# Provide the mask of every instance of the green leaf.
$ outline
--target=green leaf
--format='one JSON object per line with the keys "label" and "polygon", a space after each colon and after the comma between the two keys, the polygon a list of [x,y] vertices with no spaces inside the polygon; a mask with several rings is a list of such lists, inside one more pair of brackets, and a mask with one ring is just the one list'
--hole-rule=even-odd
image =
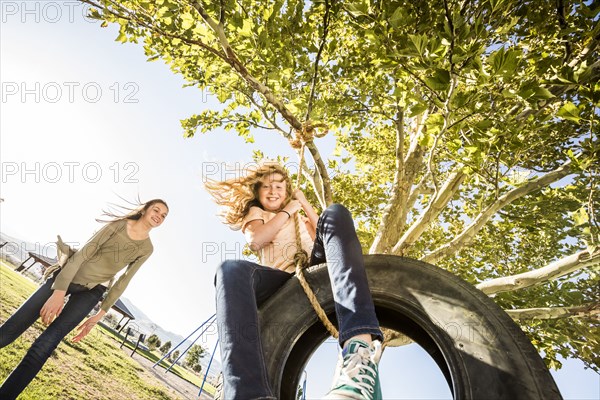
{"label": "green leaf", "polygon": [[184,30],[187,30],[193,27],[196,21],[194,17],[193,17],[191,13],[185,13],[181,15],[182,25],[181,25]]}
{"label": "green leaf", "polygon": [[102,16],[96,8],[90,8],[88,15],[89,18],[96,19],[101,19],[102,17]]}
{"label": "green leaf", "polygon": [[253,26],[251,22],[248,20],[244,20],[243,25],[243,27],[239,30],[239,34],[245,37],[251,37],[253,34],[252,30]]}
{"label": "green leaf", "polygon": [[398,28],[402,23],[405,18],[404,15],[405,6],[403,5],[398,7],[397,7],[393,14],[392,15],[389,20],[389,22],[394,28]]}
{"label": "green leaf", "polygon": [[120,31],[118,37],[114,40],[123,43],[127,42],[127,38],[126,34],[122,31]]}
{"label": "green leaf", "polygon": [[410,110],[409,117],[414,117],[421,114],[428,109],[429,106],[427,104],[421,103],[417,103],[412,106]]}
{"label": "green leaf", "polygon": [[570,102],[567,102],[558,110],[557,115],[562,118],[568,120],[578,123],[580,120],[580,111],[577,106]]}
{"label": "green leaf", "polygon": [[533,97],[537,99],[548,99],[554,97],[555,97],[549,90],[544,87],[540,86],[538,86],[534,88],[534,92]]}
{"label": "green leaf", "polygon": [[504,48],[500,48],[491,54],[488,61],[491,66],[492,75],[499,75],[508,78],[512,78],[517,68],[519,59],[520,51],[513,49],[505,50]]}
{"label": "green leaf", "polygon": [[220,89],[222,90],[218,90],[217,95],[218,100],[222,103],[226,102],[231,96],[231,94],[228,90],[224,89]]}
{"label": "green leaf", "polygon": [[450,81],[450,75],[449,71],[441,69],[437,69],[434,73],[434,75],[430,77],[425,78],[424,80],[429,87],[434,90],[439,91],[444,91],[448,90]]}
{"label": "green leaf", "polygon": [[[431,137],[431,141],[433,140],[433,136],[437,135],[441,130],[443,126],[444,122],[444,118],[440,113],[436,113],[429,115],[426,121],[427,132],[427,136]],[[426,138],[424,144],[430,143],[429,138]]]}
{"label": "green leaf", "polygon": [[585,207],[582,207],[577,210],[569,214],[574,222],[576,227],[587,223],[588,223],[589,219],[589,217]]}
{"label": "green leaf", "polygon": [[408,35],[411,42],[414,47],[421,56],[423,56],[427,47],[427,37],[424,35]]}
{"label": "green leaf", "polygon": [[369,12],[369,6],[367,2],[362,1],[360,2],[356,2],[348,4],[347,8],[350,13],[355,17],[364,16],[368,16]]}
{"label": "green leaf", "polygon": [[522,98],[524,99],[528,99],[535,94],[537,87],[539,86],[537,82],[533,81],[527,81],[521,85],[517,94]]}

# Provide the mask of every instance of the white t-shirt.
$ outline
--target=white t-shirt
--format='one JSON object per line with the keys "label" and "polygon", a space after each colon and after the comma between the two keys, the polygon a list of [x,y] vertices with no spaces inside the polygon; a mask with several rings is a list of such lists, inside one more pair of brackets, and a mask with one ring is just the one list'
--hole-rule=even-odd
{"label": "white t-shirt", "polygon": [[[285,223],[270,243],[262,247],[258,254],[262,265],[290,272],[295,272],[294,257],[297,248],[294,215],[285,222]],[[242,232],[244,232],[246,227],[249,222],[257,220],[262,220],[265,224],[276,216],[276,213],[264,210],[259,207],[252,206],[242,222]],[[310,257],[314,243],[306,227],[307,218],[300,215],[300,232],[302,247]]]}

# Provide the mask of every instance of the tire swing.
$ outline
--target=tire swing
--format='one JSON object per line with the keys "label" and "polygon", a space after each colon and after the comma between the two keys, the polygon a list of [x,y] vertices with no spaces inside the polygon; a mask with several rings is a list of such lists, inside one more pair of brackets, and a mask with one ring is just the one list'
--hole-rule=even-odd
{"label": "tire swing", "polygon": [[[562,399],[560,393],[545,364],[527,337],[511,318],[487,296],[470,284],[444,270],[423,262],[398,256],[380,255],[366,255],[365,266],[377,316],[383,328],[403,334],[421,346],[434,360],[445,377],[454,399]],[[259,316],[262,344],[271,386],[278,399],[294,399],[301,375],[310,356],[330,334],[319,319],[295,276],[259,308]],[[304,275],[326,315],[335,322],[334,301],[326,263],[304,269]]]}
{"label": "tire swing", "polygon": [[[365,255],[364,262],[377,316],[386,336],[386,342],[398,332],[421,346],[432,358],[441,370],[455,399],[473,400],[478,399],[562,399],[555,382],[538,353],[522,330],[494,301],[473,286],[445,270],[417,260],[391,255]],[[296,274],[259,308],[259,321],[263,350],[271,387],[278,399],[295,399],[299,381],[306,364],[313,353],[329,335],[337,337],[337,330],[329,320],[335,321],[334,301],[326,263],[304,269],[308,256],[298,252],[295,258]],[[302,165],[304,145],[311,137],[305,138],[307,128],[301,132],[300,165]],[[298,213],[295,220],[298,241]]]}

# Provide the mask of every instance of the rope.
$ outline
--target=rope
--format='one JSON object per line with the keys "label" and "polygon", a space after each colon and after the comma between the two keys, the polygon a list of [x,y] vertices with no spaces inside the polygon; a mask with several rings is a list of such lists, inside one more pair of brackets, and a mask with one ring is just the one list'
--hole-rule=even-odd
{"label": "rope", "polygon": [[298,213],[294,213],[297,238],[297,248],[300,249],[294,256],[294,260],[296,267],[296,274],[301,285],[308,299],[320,320],[328,331],[334,338],[338,338],[339,334],[336,328],[327,316],[327,315],[321,306],[316,296],[310,286],[304,274],[304,270],[308,265],[308,256],[306,251],[302,250],[299,238],[299,217]]}
{"label": "rope", "polygon": [[[312,142],[315,137],[320,138],[325,136],[328,132],[328,128],[326,124],[322,123],[316,123],[310,120],[308,120],[302,124],[302,128],[299,130],[295,130],[295,137],[289,140],[291,146],[295,149],[299,149],[303,148],[306,143]],[[320,132],[315,129],[317,128],[323,128]],[[300,158],[300,163],[303,163],[303,158]],[[298,184],[300,180],[298,177]]]}
{"label": "rope", "polygon": [[[309,258],[307,253],[302,249],[300,233],[300,217],[297,211],[294,216],[297,251],[294,256],[294,262],[298,279],[308,299],[320,320],[331,335],[337,339],[339,337],[339,333],[327,316],[310,286],[304,274],[304,270],[308,267]],[[313,141],[314,137],[319,138],[325,136],[328,132],[327,126],[322,123],[315,123],[309,120],[304,123],[301,130],[296,130],[294,138],[290,140],[290,145],[295,149],[299,150],[299,166],[296,187],[299,187],[304,159],[304,152],[306,144]],[[397,346],[391,342],[405,336],[397,332],[388,328],[381,327],[382,333],[384,334],[383,349],[387,346]],[[320,133],[315,128],[324,128]],[[410,341],[410,339],[406,338],[404,339]]]}
{"label": "rope", "polygon": [[[300,217],[298,211],[294,215],[295,230],[297,251],[294,256],[294,262],[296,269],[296,275],[308,299],[320,320],[328,331],[333,337],[338,338],[339,334],[337,330],[319,303],[304,274],[304,269],[308,266],[309,258],[307,253],[302,247],[300,232]],[[289,141],[292,147],[299,150],[299,157],[300,163],[297,178],[296,187],[299,187],[300,181],[302,174],[302,166],[304,159],[304,151],[306,143],[311,142],[314,137],[324,137],[327,133],[327,128],[325,124],[316,124],[310,121],[306,121],[303,125],[302,130],[295,132],[295,138]],[[318,127],[326,128],[319,134],[314,130]]]}

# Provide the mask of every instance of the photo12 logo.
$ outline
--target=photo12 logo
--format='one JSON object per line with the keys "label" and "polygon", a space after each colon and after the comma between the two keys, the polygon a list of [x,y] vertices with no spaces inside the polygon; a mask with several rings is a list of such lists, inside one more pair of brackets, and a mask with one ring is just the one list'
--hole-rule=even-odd
{"label": "photo12 logo", "polygon": [[103,99],[115,103],[139,103],[137,96],[140,89],[138,84],[134,82],[128,82],[124,83],[114,82],[108,85],[103,85],[97,82],[13,82],[7,81],[1,83],[2,103],[16,102],[25,103],[56,103],[63,102],[74,103],[78,102],[93,103],[98,103]]}
{"label": "photo12 logo", "polygon": [[82,20],[91,23],[97,23],[98,21],[89,17],[89,12],[92,6],[86,3],[79,1],[8,1],[2,0],[0,3],[2,19],[3,24],[14,22],[27,23],[59,23],[63,22],[74,23]]}
{"label": "photo12 logo", "polygon": [[126,163],[115,162],[109,165],[103,165],[97,162],[24,162],[9,162],[1,162],[1,180],[3,184],[15,181],[22,183],[53,183],[64,182],[73,183],[77,182],[94,183],[98,182],[103,178],[110,179],[115,183],[139,183],[137,176],[139,169],[139,165],[133,162],[124,162]]}
{"label": "photo12 logo", "polygon": [[[201,166],[201,178],[204,183],[208,181],[224,181],[232,179],[238,179],[251,173],[259,169],[261,164],[255,162],[239,163],[227,163],[215,161],[216,162],[203,162]],[[299,162],[287,162],[281,164],[288,172],[291,175],[297,174],[299,170]]]}

